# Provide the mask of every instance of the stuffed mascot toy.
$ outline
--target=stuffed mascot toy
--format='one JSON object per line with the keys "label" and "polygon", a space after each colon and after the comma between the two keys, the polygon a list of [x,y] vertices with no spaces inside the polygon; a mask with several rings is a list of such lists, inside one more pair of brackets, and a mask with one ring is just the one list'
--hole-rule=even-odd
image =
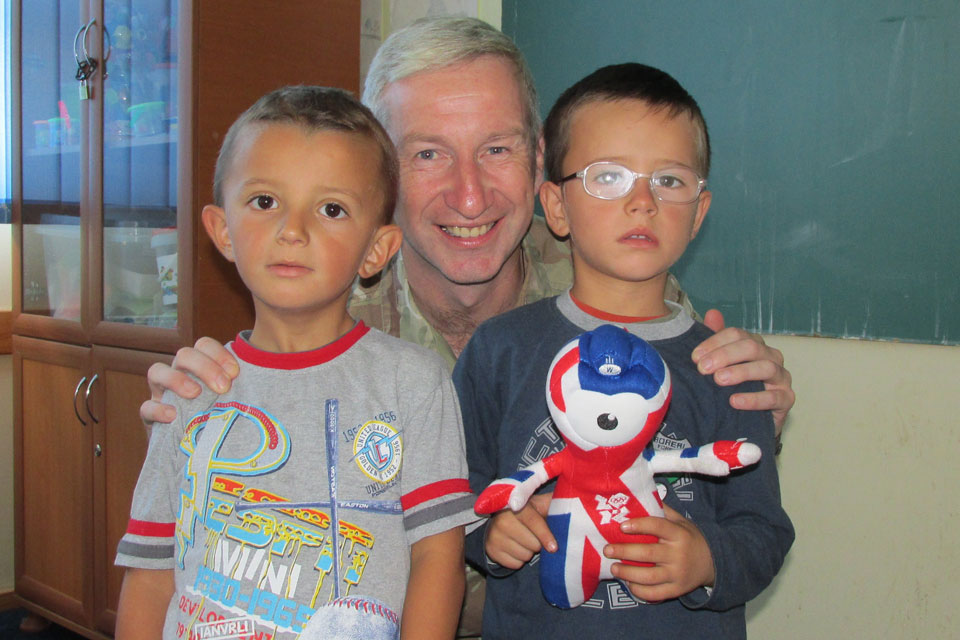
{"label": "stuffed mascot toy", "polygon": [[504,479],[495,480],[480,495],[474,508],[479,514],[490,514],[507,507],[518,512],[541,485],[557,477],[546,521],[558,543],[557,552],[541,550],[539,571],[542,593],[551,604],[564,609],[578,606],[593,595],[600,581],[614,578],[610,569],[617,560],[605,558],[601,552],[606,543],[657,543],[656,536],[623,534],[619,524],[628,519],[652,515],[663,517],[662,501],[653,476],[664,473],[697,473],[719,477],[760,460],[759,446],[741,441],[721,441],[680,450],[660,451],[647,446],[660,427],[671,398],[671,377],[665,362],[652,346],[622,328],[605,324],[567,343],[552,361],[547,378],[546,397],[552,419],[566,444],[564,449]]}

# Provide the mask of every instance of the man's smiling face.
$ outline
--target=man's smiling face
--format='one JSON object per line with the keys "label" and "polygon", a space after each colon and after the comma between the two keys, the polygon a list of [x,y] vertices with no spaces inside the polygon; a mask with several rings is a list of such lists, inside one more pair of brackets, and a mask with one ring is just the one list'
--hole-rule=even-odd
{"label": "man's smiling face", "polygon": [[382,97],[387,116],[384,124],[397,146],[400,160],[400,196],[395,217],[404,234],[404,258],[408,270],[433,271],[452,283],[467,285],[486,282],[495,278],[518,249],[532,219],[539,162],[535,148],[525,135],[524,102],[510,62],[497,56],[486,55],[460,64],[414,74],[388,85]]}

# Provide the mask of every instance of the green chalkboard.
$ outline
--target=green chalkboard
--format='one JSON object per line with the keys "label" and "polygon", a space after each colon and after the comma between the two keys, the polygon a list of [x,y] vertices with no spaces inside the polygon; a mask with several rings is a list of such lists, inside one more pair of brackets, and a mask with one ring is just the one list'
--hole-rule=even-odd
{"label": "green chalkboard", "polygon": [[703,231],[674,270],[699,309],[720,308],[730,324],[761,332],[900,340],[941,344],[960,344],[960,4],[957,0],[837,2],[833,0],[670,1],[607,0],[603,2],[504,0],[502,26],[526,55],[537,83],[544,115],[562,90],[600,65],[632,60],[658,66],[675,76],[699,102],[707,120],[714,151],[710,182],[714,201]]}

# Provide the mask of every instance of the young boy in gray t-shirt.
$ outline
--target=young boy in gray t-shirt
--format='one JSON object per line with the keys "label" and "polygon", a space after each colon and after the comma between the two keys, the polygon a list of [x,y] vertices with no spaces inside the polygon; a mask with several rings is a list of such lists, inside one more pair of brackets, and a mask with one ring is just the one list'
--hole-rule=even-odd
{"label": "young boy in gray t-shirt", "polygon": [[390,221],[397,194],[397,159],[389,138],[367,109],[344,91],[318,87],[287,87],[264,96],[234,123],[224,140],[215,174],[215,203],[202,209],[203,225],[222,254],[235,264],[254,301],[256,317],[252,331],[241,332],[229,346],[241,371],[227,395],[207,391],[195,400],[165,399],[179,408],[175,425],[154,430],[135,494],[129,527],[118,548],[117,564],[127,567],[116,624],[118,636],[145,634],[173,638],[212,637],[395,637],[402,622],[404,636],[453,637],[463,591],[463,525],[475,519],[467,477],[458,404],[445,364],[433,353],[357,323],[346,312],[353,279],[377,274],[399,248],[402,234]]}

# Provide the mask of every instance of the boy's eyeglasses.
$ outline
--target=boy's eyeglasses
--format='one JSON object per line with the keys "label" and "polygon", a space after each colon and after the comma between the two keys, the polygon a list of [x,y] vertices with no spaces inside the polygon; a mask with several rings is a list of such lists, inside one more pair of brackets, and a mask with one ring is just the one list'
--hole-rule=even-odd
{"label": "boy's eyeglasses", "polygon": [[687,204],[696,201],[706,185],[706,180],[690,169],[680,166],[659,169],[650,174],[637,173],[628,168],[614,162],[602,161],[590,164],[582,170],[561,179],[556,184],[561,184],[575,178],[582,178],[583,186],[588,194],[599,199],[610,200],[618,199],[630,194],[637,178],[647,178],[652,192],[659,200],[675,204]]}

